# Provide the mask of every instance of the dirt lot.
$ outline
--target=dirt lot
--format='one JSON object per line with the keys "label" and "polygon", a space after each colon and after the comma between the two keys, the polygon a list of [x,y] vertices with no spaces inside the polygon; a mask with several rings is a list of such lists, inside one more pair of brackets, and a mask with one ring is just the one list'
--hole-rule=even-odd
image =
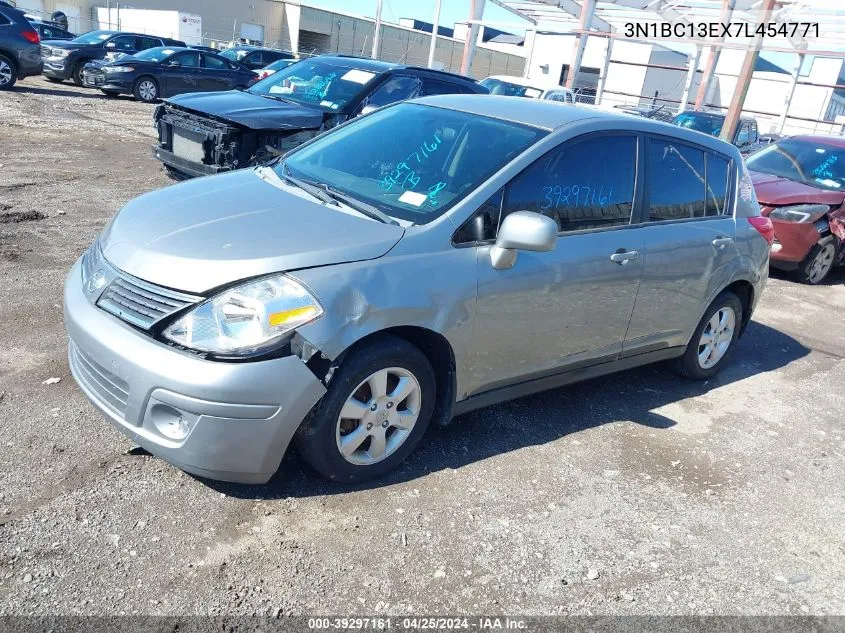
{"label": "dirt lot", "polygon": [[136,450],[89,405],[68,373],[61,305],[63,275],[112,214],[134,195],[171,184],[150,155],[152,107],[32,78],[0,97],[0,580],[0,614],[207,614],[416,613],[603,614],[845,614],[845,328],[845,281],[841,270],[827,286],[811,288],[773,278],[731,368],[706,384],[685,383],[662,365],[605,378],[465,415],[448,428],[432,430],[418,452],[393,478],[350,490],[325,483],[306,471],[295,453],[287,456],[278,475],[265,487],[243,487],[199,480]]}

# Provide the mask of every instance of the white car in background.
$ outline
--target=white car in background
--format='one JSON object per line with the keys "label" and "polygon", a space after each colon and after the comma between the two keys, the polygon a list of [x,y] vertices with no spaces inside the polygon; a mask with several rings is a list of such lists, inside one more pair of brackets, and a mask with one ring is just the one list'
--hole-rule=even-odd
{"label": "white car in background", "polygon": [[575,104],[574,93],[570,90],[554,83],[538,81],[514,76],[490,76],[478,83],[483,86],[493,95],[510,96],[552,101],[569,104]]}

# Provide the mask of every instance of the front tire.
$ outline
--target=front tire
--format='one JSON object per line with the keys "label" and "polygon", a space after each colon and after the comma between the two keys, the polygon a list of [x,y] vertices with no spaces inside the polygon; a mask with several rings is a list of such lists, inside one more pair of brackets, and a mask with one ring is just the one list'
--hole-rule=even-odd
{"label": "front tire", "polygon": [[681,375],[691,380],[704,380],[718,373],[727,363],[731,357],[742,326],[744,311],[742,302],[733,292],[725,291],[714,300],[705,312],[690,341],[684,354],[677,362],[676,368]]}
{"label": "front tire", "polygon": [[159,96],[159,87],[156,81],[151,77],[142,77],[137,80],[133,89],[133,94],[136,99],[145,103],[152,103],[158,100]]}
{"label": "front tire", "polygon": [[327,392],[297,432],[296,443],[301,455],[315,470],[328,479],[348,483],[356,483],[380,476],[397,468],[415,448],[427,429],[435,406],[436,390],[434,371],[424,354],[416,347],[397,337],[385,335],[350,352],[332,378]]}
{"label": "front tire", "polygon": [[9,90],[14,86],[17,80],[17,67],[14,61],[5,55],[0,54],[0,90]]}
{"label": "front tire", "polygon": [[84,87],[83,76],[83,71],[84,67],[88,62],[88,60],[84,60],[77,63],[74,67],[72,73],[72,80],[75,85],[79,87]]}
{"label": "front tire", "polygon": [[817,285],[824,281],[832,269],[835,263],[837,252],[835,240],[833,236],[829,235],[820,240],[810,251],[808,255],[798,268],[798,275],[801,282],[810,285]]}

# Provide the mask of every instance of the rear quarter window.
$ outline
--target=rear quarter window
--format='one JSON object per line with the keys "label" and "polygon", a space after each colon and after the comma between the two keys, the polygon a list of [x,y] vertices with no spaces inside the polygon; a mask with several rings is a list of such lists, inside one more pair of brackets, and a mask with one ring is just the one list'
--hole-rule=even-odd
{"label": "rear quarter window", "polygon": [[7,25],[11,24],[11,20],[2,13],[0,13],[0,25]]}

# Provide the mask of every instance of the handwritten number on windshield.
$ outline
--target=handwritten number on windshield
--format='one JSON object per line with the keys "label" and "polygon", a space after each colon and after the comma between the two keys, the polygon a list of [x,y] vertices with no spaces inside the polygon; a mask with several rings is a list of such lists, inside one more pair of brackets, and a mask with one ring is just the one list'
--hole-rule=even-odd
{"label": "handwritten number on windshield", "polygon": [[413,190],[419,185],[421,178],[409,164],[410,163],[416,167],[425,163],[428,159],[441,145],[443,140],[435,133],[430,141],[425,141],[412,152],[390,172],[383,177],[379,184],[380,188],[388,192],[396,185],[400,184],[404,190]]}

